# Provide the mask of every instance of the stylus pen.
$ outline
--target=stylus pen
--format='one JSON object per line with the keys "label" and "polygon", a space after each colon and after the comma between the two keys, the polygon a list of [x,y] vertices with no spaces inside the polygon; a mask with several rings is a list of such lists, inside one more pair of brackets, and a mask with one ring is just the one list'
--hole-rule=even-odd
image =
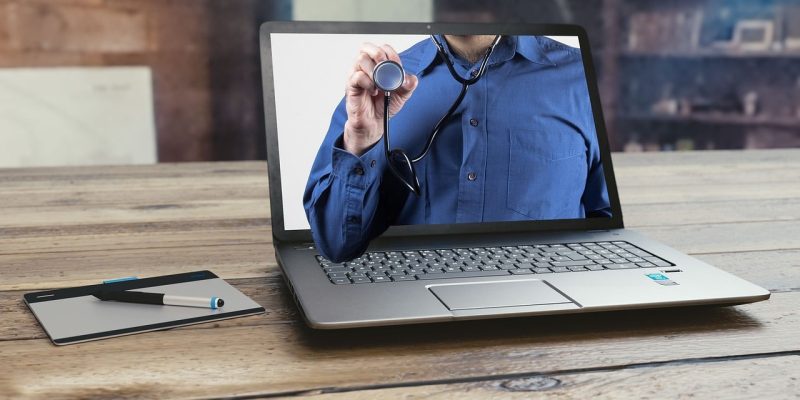
{"label": "stylus pen", "polygon": [[102,290],[92,294],[97,298],[104,301],[114,301],[145,304],[181,306],[207,308],[216,309],[224,305],[223,299],[216,297],[195,297],[171,295],[160,293],[155,293],[132,291],[124,291]]}

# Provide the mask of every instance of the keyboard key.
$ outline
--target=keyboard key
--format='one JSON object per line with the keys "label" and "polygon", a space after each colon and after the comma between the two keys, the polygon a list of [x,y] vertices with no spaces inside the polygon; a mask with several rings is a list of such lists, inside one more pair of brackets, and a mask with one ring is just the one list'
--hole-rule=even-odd
{"label": "keyboard key", "polygon": [[515,269],[510,271],[512,273],[510,274],[516,275],[533,274],[533,271],[530,269]]}
{"label": "keyboard key", "polygon": [[570,272],[570,271],[567,267],[563,266],[554,266],[550,268],[552,271],[557,273]]}
{"label": "keyboard key", "polygon": [[668,267],[673,265],[657,257],[644,257],[647,261],[652,263],[659,267]]}
{"label": "keyboard key", "polygon": [[637,249],[627,249],[629,250],[628,252],[632,254],[636,255],[640,257],[652,257],[653,255],[643,250]]}
{"label": "keyboard key", "polygon": [[509,272],[504,270],[496,270],[494,271],[481,271],[469,272],[451,273],[429,274],[424,274],[416,275],[417,278],[421,280],[439,279],[458,278],[476,277],[495,276],[505,276],[509,275]]}
{"label": "keyboard key", "polygon": [[604,266],[600,265],[588,265],[584,267],[591,271],[597,271],[604,270],[605,268]]}
{"label": "keyboard key", "polygon": [[569,266],[571,267],[567,267],[570,271],[575,272],[584,271],[587,269],[583,266]]}
{"label": "keyboard key", "polygon": [[342,267],[327,267],[323,269],[326,273],[333,273],[346,272],[350,272],[351,270],[350,268]]}
{"label": "keyboard key", "polygon": [[417,279],[413,276],[407,275],[401,275],[403,276],[398,275],[397,276],[393,276],[390,278],[394,281],[414,281]]}
{"label": "keyboard key", "polygon": [[372,279],[373,282],[378,283],[385,282],[389,282],[391,281],[389,277],[385,276],[373,276]]}
{"label": "keyboard key", "polygon": [[590,260],[586,259],[588,260],[570,261],[564,261],[560,262],[558,261],[554,261],[550,264],[555,267],[560,267],[581,266],[594,264],[594,261]]}
{"label": "keyboard key", "polygon": [[605,266],[608,269],[618,270],[619,269],[626,269],[637,268],[636,264],[630,263],[624,263],[620,264],[609,264]]}
{"label": "keyboard key", "polygon": [[371,281],[369,278],[365,277],[356,277],[352,278],[353,283],[358,284],[371,283]]}
{"label": "keyboard key", "polygon": [[637,266],[641,268],[645,268],[656,267],[656,265],[652,263],[648,262],[644,262],[642,263],[636,263]]}
{"label": "keyboard key", "polygon": [[536,267],[531,270],[537,274],[541,274],[552,273],[552,272],[549,268],[543,267]]}
{"label": "keyboard key", "polygon": [[330,280],[332,281],[331,282],[338,285],[345,284],[350,284],[351,282],[349,279],[345,278],[334,278]]}
{"label": "keyboard key", "polygon": [[333,273],[328,273],[327,276],[332,279],[335,278],[347,278],[347,274],[344,272],[337,272]]}

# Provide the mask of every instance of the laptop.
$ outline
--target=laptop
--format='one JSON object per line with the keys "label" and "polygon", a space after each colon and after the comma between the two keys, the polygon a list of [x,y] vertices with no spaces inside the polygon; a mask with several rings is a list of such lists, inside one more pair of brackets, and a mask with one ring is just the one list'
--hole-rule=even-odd
{"label": "laptop", "polygon": [[771,294],[766,290],[633,231],[625,229],[587,34],[581,27],[569,25],[306,22],[267,22],[261,26],[260,38],[268,155],[271,220],[276,258],[299,309],[310,328],[329,329],[697,305],[732,305],[767,300]]}

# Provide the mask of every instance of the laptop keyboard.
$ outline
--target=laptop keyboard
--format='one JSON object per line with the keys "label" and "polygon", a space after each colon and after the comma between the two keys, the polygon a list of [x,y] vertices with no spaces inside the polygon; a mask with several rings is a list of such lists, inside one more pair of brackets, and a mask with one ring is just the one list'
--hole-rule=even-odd
{"label": "laptop keyboard", "polygon": [[660,267],[668,267],[672,264],[627,242],[626,241],[544,244],[496,247],[480,247],[409,251],[371,252],[345,263],[334,263],[321,256],[316,256],[321,268],[333,284],[358,284],[474,277],[545,274]]}

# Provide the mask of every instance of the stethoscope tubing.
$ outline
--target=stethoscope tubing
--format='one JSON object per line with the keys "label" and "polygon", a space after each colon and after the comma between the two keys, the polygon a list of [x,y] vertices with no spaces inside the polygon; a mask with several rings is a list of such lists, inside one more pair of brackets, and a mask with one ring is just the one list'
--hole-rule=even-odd
{"label": "stethoscope tubing", "polygon": [[[389,108],[391,97],[391,91],[384,91],[384,130],[383,134],[385,155],[387,159],[387,163],[392,173],[412,191],[417,197],[421,193],[419,181],[415,169],[414,164],[422,160],[428,153],[442,126],[455,112],[463,100],[470,85],[477,83],[484,74],[490,57],[501,38],[501,34],[496,36],[483,58],[477,73],[473,77],[466,79],[459,75],[455,69],[453,63],[447,55],[442,44],[431,34],[431,39],[436,47],[438,55],[445,63],[452,77],[462,85],[459,94],[446,113],[437,123],[429,136],[423,149],[416,157],[412,158],[402,149],[391,149],[389,138]],[[408,182],[397,169],[390,158],[396,155],[401,156],[409,167],[414,182]]]}

